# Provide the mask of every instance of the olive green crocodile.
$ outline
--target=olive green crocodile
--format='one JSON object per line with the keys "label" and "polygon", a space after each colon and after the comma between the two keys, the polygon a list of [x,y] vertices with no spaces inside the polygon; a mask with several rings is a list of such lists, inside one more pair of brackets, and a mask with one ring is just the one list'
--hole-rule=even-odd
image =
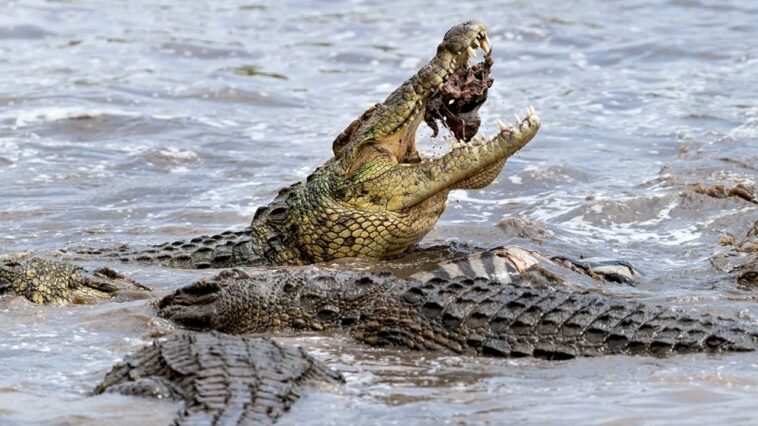
{"label": "olive green crocodile", "polygon": [[[490,46],[485,26],[478,22],[467,22],[450,28],[430,62],[388,96],[385,101],[368,109],[334,140],[332,147],[334,156],[310,175],[304,183],[297,183],[281,190],[272,203],[257,210],[250,226],[246,229],[162,244],[144,249],[87,250],[92,254],[104,254],[126,261],[147,262],[182,268],[207,268],[266,265],[303,265],[344,257],[384,258],[402,253],[421,240],[433,227],[443,212],[449,192],[454,189],[478,189],[487,186],[500,173],[506,159],[532,140],[540,126],[540,119],[530,106],[525,117],[507,126],[498,120],[499,130],[492,138],[474,137],[472,129],[478,128],[478,117],[469,110],[478,108],[486,98],[486,90],[492,82],[487,70],[492,63]],[[422,158],[416,148],[415,136],[419,123],[443,116],[437,101],[434,111],[425,110],[430,100],[442,96],[446,100],[467,103],[465,128],[452,133],[462,138],[448,153],[438,158]],[[472,67],[469,55],[479,48],[485,52],[485,62]],[[449,79],[454,88],[443,90]]]}

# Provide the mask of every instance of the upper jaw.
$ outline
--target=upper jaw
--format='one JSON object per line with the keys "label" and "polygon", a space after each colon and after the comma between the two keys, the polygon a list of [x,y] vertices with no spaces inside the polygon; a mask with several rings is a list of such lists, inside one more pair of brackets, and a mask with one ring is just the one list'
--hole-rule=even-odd
{"label": "upper jaw", "polygon": [[487,57],[491,55],[490,41],[484,24],[476,21],[471,21],[452,27],[445,35],[442,42],[438,47],[437,53],[430,63],[419,71],[410,81],[416,84],[414,88],[417,95],[424,100],[442,87],[449,77],[459,68],[468,66],[472,58],[476,56],[476,50],[481,49]]}
{"label": "upper jaw", "polygon": [[[477,22],[466,22],[452,28],[446,33],[442,42],[438,47],[436,56],[415,75],[389,96],[384,105],[389,108],[394,108],[397,113],[392,121],[400,124],[394,127],[394,132],[386,132],[385,135],[393,134],[411,140],[401,140],[401,145],[408,146],[408,151],[403,155],[398,156],[398,161],[404,163],[418,161],[419,157],[415,149],[415,133],[424,115],[428,100],[437,93],[453,74],[460,68],[469,68],[472,58],[476,57],[476,50],[482,50],[486,61],[491,65],[492,63],[490,42],[484,24]],[[396,95],[401,95],[404,102],[392,104],[401,97]],[[375,132],[375,136],[383,136]]]}

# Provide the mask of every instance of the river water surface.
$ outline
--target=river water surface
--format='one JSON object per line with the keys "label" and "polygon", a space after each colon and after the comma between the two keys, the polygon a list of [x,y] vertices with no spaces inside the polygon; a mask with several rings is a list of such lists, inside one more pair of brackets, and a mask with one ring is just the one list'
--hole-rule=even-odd
{"label": "river water surface", "polygon": [[[283,186],[301,179],[330,156],[331,141],[354,117],[385,96],[432,56],[446,29],[469,18],[485,21],[494,47],[494,86],[482,113],[485,133],[495,133],[495,118],[507,120],[533,103],[544,123],[536,139],[509,162],[499,180],[485,190],[451,193],[448,209],[426,244],[456,240],[480,246],[516,242],[551,254],[598,255],[627,259],[644,274],[634,295],[658,303],[758,321],[755,291],[736,288],[734,278],[711,267],[708,256],[727,250],[716,243],[726,232],[740,237],[758,217],[758,206],[738,198],[716,199],[694,192],[695,185],[758,186],[758,5],[753,1],[438,2],[362,1],[344,2],[164,1],[2,1],[0,9],[0,254],[25,251],[47,253],[72,245],[103,246],[156,243],[243,226]],[[486,359],[365,348],[343,336],[291,335],[279,339],[301,346],[346,374],[346,387],[312,391],[282,419],[282,424],[758,424],[758,355],[683,356],[667,359],[616,357],[558,362]],[[0,424],[166,424],[173,416],[176,404],[114,395],[86,396],[113,363],[171,327],[154,317],[148,301],[88,306],[44,307],[8,296],[0,298]],[[117,265],[162,294],[211,273]],[[446,151],[449,140],[429,141],[429,129],[420,130],[421,147],[428,152]],[[516,226],[497,226],[504,219]]]}

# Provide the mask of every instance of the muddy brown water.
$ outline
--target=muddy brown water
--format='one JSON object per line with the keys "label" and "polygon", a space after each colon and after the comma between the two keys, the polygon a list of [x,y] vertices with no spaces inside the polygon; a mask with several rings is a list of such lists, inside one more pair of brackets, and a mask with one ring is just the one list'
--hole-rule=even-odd
{"label": "muddy brown water", "polygon": [[[452,193],[447,211],[426,243],[456,242],[485,247],[500,243],[518,243],[552,254],[609,256],[630,260],[644,275],[638,290],[610,287],[602,290],[691,310],[703,310],[756,322],[755,292],[737,289],[732,278],[711,268],[707,257],[725,249],[715,243],[725,232],[740,236],[758,217],[758,206],[736,198],[716,199],[692,192],[695,184],[758,185],[758,5],[748,0],[711,2],[693,0],[562,3],[554,2],[314,2],[192,1],[77,2],[29,0],[0,3],[0,247],[3,253],[29,250],[42,253],[72,245],[146,244],[211,233],[248,223],[255,208],[269,201],[279,187],[301,179],[328,157],[332,139],[361,111],[381,99],[429,58],[447,27],[469,18],[485,20],[495,50],[494,85],[482,113],[485,133],[495,132],[494,118],[506,119],[533,103],[545,123],[536,139],[508,163],[497,183],[482,191]],[[641,357],[614,357],[557,362],[489,359],[367,348],[339,335],[282,335],[281,341],[300,345],[346,374],[347,384],[341,389],[318,389],[306,396],[282,420],[281,424],[758,424],[758,355],[682,356],[664,360]],[[86,396],[111,364],[171,327],[154,316],[147,302],[57,307],[35,306],[17,297],[0,297],[0,425],[167,424],[178,406],[172,403],[114,395]],[[209,273],[128,265],[119,267],[164,293]],[[420,144],[428,152],[444,152],[449,141],[442,139]],[[428,141],[429,130],[422,128],[419,140]],[[513,226],[496,226],[505,217]]]}

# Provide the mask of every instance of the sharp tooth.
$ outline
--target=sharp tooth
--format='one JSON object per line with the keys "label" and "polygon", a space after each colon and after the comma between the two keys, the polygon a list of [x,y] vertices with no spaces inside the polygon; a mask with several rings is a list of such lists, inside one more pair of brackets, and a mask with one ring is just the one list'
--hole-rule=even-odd
{"label": "sharp tooth", "polygon": [[516,113],[514,113],[516,120],[516,124],[518,125],[522,121],[518,114]]}
{"label": "sharp tooth", "polygon": [[497,124],[498,126],[501,131],[505,131],[507,128],[507,126],[499,119],[497,119]]}
{"label": "sharp tooth", "polygon": [[474,39],[473,43],[471,44],[475,47],[478,48],[480,47],[480,43],[478,39]]}
{"label": "sharp tooth", "polygon": [[468,47],[467,50],[467,51],[469,55],[472,59],[476,58],[476,52],[472,47]]}
{"label": "sharp tooth", "polygon": [[485,38],[481,40],[481,46],[482,50],[486,53],[490,53],[490,46],[488,40],[485,35]]}
{"label": "sharp tooth", "polygon": [[533,106],[531,104],[528,108],[528,115],[530,116],[535,114],[536,112]]}

